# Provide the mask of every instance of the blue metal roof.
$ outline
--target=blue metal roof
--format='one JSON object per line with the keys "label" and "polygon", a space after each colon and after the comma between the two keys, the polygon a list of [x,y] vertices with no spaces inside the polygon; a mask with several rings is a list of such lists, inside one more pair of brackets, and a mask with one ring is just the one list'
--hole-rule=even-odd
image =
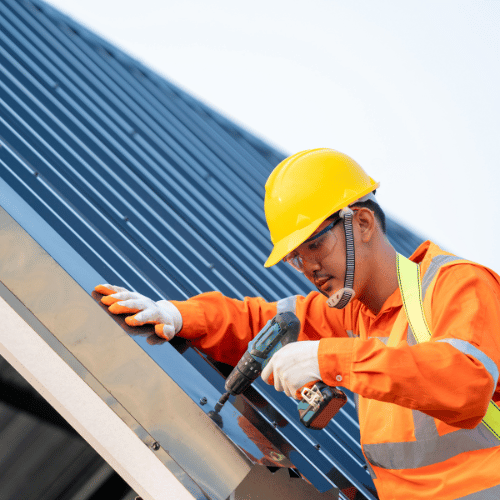
{"label": "blue metal roof", "polygon": [[[261,296],[270,301],[297,294],[307,294],[311,287],[308,281],[281,263],[268,270],[262,266],[271,249],[263,211],[264,182],[272,169],[285,156],[41,1],[5,0],[0,5],[0,177],[25,201],[108,282],[132,288],[155,299],[162,297],[181,300],[202,292],[217,290],[230,297]],[[313,483],[324,489],[343,482],[343,478],[357,486],[366,498],[375,498],[366,488],[374,488],[365,469],[359,443],[359,431],[352,399],[325,431],[312,433],[298,425],[296,403],[257,381],[255,388],[289,423],[278,431],[291,445],[290,459]],[[408,256],[423,240],[388,218],[388,237],[398,251]],[[184,355],[222,391],[223,381],[208,364],[200,365],[199,357],[190,348]],[[268,422],[272,409],[256,410]],[[320,443],[321,452],[312,446]]]}

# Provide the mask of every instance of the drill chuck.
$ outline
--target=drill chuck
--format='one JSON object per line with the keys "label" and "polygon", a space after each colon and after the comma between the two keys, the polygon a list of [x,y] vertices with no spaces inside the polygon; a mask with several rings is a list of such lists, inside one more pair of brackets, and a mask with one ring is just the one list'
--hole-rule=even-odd
{"label": "drill chuck", "polygon": [[262,365],[261,361],[257,360],[247,351],[243,356],[240,361],[230,374],[226,380],[225,387],[226,391],[234,395],[242,393],[245,389],[249,387],[254,380],[258,377],[262,370]]}

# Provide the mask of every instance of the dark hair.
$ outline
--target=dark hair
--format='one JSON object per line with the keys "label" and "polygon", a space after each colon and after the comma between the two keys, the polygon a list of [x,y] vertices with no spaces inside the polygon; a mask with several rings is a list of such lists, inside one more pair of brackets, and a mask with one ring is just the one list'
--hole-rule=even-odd
{"label": "dark hair", "polygon": [[379,205],[373,200],[370,199],[363,202],[355,203],[350,206],[359,207],[364,207],[369,209],[373,211],[376,219],[378,220],[382,230],[385,235],[386,233],[386,218],[385,214]]}
{"label": "dark hair", "polygon": [[[371,199],[361,202],[354,203],[349,206],[355,207],[363,207],[368,209],[374,212],[375,217],[378,221],[384,234],[386,234],[386,218],[385,214],[381,208],[376,202]],[[339,212],[335,212],[335,213],[331,215],[328,219],[334,219],[339,218]]]}

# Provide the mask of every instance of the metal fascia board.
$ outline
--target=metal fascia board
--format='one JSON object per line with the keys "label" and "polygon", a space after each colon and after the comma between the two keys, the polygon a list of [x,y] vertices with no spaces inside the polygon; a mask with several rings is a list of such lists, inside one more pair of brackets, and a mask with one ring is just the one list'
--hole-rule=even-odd
{"label": "metal fascia board", "polygon": [[0,351],[3,357],[47,399],[76,429],[122,476],[130,485],[146,499],[156,500],[169,498],[173,495],[181,500],[187,500],[204,497],[193,496],[172,472],[161,463],[157,458],[110,408],[49,346],[22,318],[9,303],[0,296],[0,311],[2,318],[0,330]]}
{"label": "metal fascia board", "polygon": [[53,336],[52,346],[61,345],[79,362],[75,369],[83,380],[97,381],[111,396],[111,407],[117,402],[129,416],[128,420],[136,422],[136,428],[144,428],[142,439],[147,445],[154,441],[178,463],[177,472],[184,470],[185,480],[191,484],[191,477],[211,498],[226,499],[250,470],[251,462],[160,367],[127,335],[61,267],[48,253],[44,250],[2,209],[0,213],[0,279],[8,290],[24,305],[27,314],[32,314],[43,327],[37,334]]}

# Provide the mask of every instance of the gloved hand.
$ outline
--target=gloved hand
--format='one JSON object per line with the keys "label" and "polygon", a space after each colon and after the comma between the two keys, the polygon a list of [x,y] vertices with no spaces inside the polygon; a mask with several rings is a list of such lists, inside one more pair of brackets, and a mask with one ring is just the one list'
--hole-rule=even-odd
{"label": "gloved hand", "polygon": [[273,383],[269,379],[272,373],[276,390],[284,391],[287,395],[301,400],[300,389],[310,382],[321,380],[318,357],[319,341],[301,341],[288,344],[276,352],[272,357],[264,369],[261,374],[262,379],[269,384]]}
{"label": "gloved hand", "polygon": [[170,302],[166,300],[161,300],[156,302],[149,298],[136,292],[132,292],[124,288],[107,284],[95,286],[95,292],[105,295],[100,301],[108,306],[109,313],[118,314],[134,314],[125,318],[125,322],[130,326],[139,326],[145,324],[155,324],[155,334],[170,341],[182,328],[182,317],[178,309]]}

